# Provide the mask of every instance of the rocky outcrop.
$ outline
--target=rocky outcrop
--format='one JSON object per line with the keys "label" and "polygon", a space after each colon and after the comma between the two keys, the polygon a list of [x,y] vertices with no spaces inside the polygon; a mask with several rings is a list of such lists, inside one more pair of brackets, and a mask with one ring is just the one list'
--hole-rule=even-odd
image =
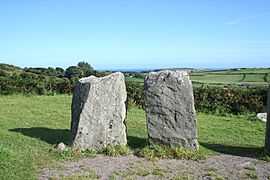
{"label": "rocky outcrop", "polygon": [[163,145],[171,147],[182,147],[188,150],[197,150],[198,148],[197,134],[196,119],[196,115],[194,106],[194,102],[192,85],[187,72],[179,71],[164,70],[164,71],[150,73],[145,79],[144,90],[146,114],[147,114],[147,124],[149,143],[151,145]]}
{"label": "rocky outcrop", "polygon": [[98,150],[103,148],[110,144],[110,145],[127,144],[126,133],[126,128],[124,122],[126,115],[126,103],[127,95],[123,73],[117,72],[105,77],[98,78],[94,76],[80,79],[77,83],[73,94],[72,105],[72,116],[71,129],[72,143],[73,147],[83,150],[92,149]]}

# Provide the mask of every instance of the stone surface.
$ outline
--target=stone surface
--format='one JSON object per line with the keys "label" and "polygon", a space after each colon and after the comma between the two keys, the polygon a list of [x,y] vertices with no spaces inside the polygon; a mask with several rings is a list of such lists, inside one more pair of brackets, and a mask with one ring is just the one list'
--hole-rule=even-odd
{"label": "stone surface", "polygon": [[268,94],[267,109],[267,117],[266,130],[265,145],[265,151],[269,156],[270,154],[270,84],[268,90]]}
{"label": "stone surface", "polygon": [[55,150],[61,152],[65,152],[63,151],[67,150],[67,146],[62,142],[60,143],[59,144],[55,146]]}
{"label": "stone surface", "polygon": [[110,145],[125,144],[127,143],[126,134],[126,128],[124,122],[126,115],[126,103],[127,95],[123,73],[117,72],[105,77],[98,78],[94,76],[80,79],[77,83],[73,94],[72,105],[72,112],[71,133],[72,143],[73,147],[83,150],[90,149],[98,150],[103,148],[110,144]]}
{"label": "stone surface", "polygon": [[256,117],[260,120],[264,122],[268,121],[267,120],[267,113],[257,113]]}
{"label": "stone surface", "polygon": [[163,145],[171,147],[182,147],[188,150],[198,150],[197,132],[196,121],[196,114],[194,106],[194,102],[192,85],[187,72],[180,71],[162,70],[164,71],[150,73],[145,79],[144,90],[145,102],[145,106],[147,115],[147,119],[148,139],[150,145]]}

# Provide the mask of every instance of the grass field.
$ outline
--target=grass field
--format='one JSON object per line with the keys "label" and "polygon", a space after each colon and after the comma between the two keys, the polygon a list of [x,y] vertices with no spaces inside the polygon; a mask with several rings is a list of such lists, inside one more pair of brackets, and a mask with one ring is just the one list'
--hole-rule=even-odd
{"label": "grass field", "polygon": [[228,76],[224,75],[219,75],[207,74],[209,75],[197,76],[191,76],[192,81],[204,83],[215,83],[228,84],[232,82],[239,82],[243,79],[243,75],[238,74],[232,75],[230,75],[229,79]]}
{"label": "grass field", "polygon": [[242,69],[225,70],[217,71],[203,71],[190,73],[190,77],[192,81],[195,85],[201,83],[199,84],[212,85],[216,85],[237,84],[249,84],[264,85],[268,85],[269,83],[269,79],[270,69],[268,68],[247,68],[249,69],[244,68]]}
{"label": "grass field", "polygon": [[268,73],[268,75],[266,77],[267,82],[270,83],[270,73]]}
{"label": "grass field", "polygon": [[241,81],[245,82],[266,82],[264,78],[265,77],[266,77],[264,73],[259,73],[261,74],[246,74],[245,78]]}
{"label": "grass field", "polygon": [[137,82],[142,82],[143,84],[144,80],[145,79],[141,78],[127,77],[126,77],[125,78],[126,81]]}
{"label": "grass field", "polygon": [[[15,95],[13,96],[0,96],[0,179],[35,179],[39,169],[51,167],[54,161],[75,159],[88,156],[88,153],[83,154],[70,151],[64,154],[55,153],[49,151],[56,143],[60,142],[69,143],[70,114],[71,96],[64,95],[60,96],[28,96]],[[262,148],[264,144],[265,128],[265,123],[258,121],[252,121],[252,118],[243,116],[220,116],[198,113],[198,133],[200,145],[200,152],[207,155],[219,153],[231,154],[243,156],[256,156],[261,153]],[[133,149],[142,148],[146,146],[146,141],[147,135],[146,131],[145,112],[141,109],[131,107],[128,111],[127,121],[128,145]]]}
{"label": "grass field", "polygon": [[[222,70],[214,71],[204,70],[190,73],[190,78],[192,81],[194,86],[208,85],[209,86],[223,86],[229,84],[239,84],[237,85],[246,84],[252,84],[265,86],[269,84],[270,82],[270,69],[268,68],[241,68],[243,69]],[[145,80],[142,78],[126,77],[126,81],[141,82]]]}
{"label": "grass field", "polygon": [[193,83],[199,83],[209,85],[213,84],[216,85],[224,85],[222,86],[229,84],[248,84],[265,85],[269,84],[266,79],[267,75],[266,77],[265,74],[236,74],[224,75],[210,74],[206,74],[208,75],[198,76],[191,76],[191,79]]}

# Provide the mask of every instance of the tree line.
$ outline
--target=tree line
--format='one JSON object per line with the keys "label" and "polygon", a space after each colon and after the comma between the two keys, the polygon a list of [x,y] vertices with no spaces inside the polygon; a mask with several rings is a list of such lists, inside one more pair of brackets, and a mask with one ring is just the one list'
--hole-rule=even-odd
{"label": "tree line", "polygon": [[97,71],[87,62],[81,61],[75,66],[70,66],[66,69],[58,67],[54,68],[50,67],[46,68],[22,68],[15,66],[7,64],[0,64],[0,94],[7,94],[22,93],[43,95],[58,94],[63,94],[70,93],[73,91],[75,84],[78,79],[92,75],[99,77],[108,75],[112,72],[103,72]]}
{"label": "tree line", "polygon": [[[22,68],[6,64],[0,64],[0,94],[5,95],[20,93],[27,94],[47,95],[62,94],[70,94],[72,93],[76,83],[80,78],[92,75],[99,77],[105,76],[113,72],[104,72],[96,71],[89,63],[82,61],[75,66],[71,66],[66,69],[58,68]],[[264,112],[267,102],[267,87],[262,87],[258,86],[256,87],[230,87],[226,88],[216,87],[194,87],[194,98],[196,110],[202,112],[240,114],[251,112]],[[128,97],[128,105],[135,106],[144,107],[143,88],[143,83],[137,82],[127,81],[126,86]]]}

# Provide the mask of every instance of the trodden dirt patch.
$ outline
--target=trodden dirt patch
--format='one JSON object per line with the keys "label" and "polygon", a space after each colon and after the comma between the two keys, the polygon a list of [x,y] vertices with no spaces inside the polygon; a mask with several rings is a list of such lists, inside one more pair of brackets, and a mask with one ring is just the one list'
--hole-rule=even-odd
{"label": "trodden dirt patch", "polygon": [[37,178],[41,180],[54,179],[176,179],[231,179],[270,179],[270,163],[265,162],[257,159],[252,158],[228,155],[219,155],[210,157],[203,161],[199,162],[191,160],[184,160],[166,159],[154,161],[150,161],[133,155],[113,157],[101,156],[102,155],[92,158],[88,158],[72,162],[57,162],[54,169],[45,169],[41,170]]}

